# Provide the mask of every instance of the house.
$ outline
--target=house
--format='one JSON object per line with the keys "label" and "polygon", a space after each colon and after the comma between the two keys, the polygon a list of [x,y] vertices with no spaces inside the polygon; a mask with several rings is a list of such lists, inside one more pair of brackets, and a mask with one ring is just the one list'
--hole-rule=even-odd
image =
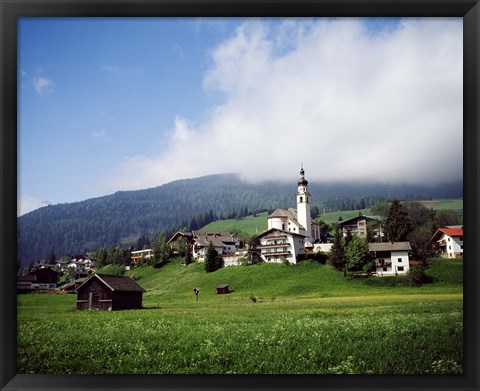
{"label": "house", "polygon": [[145,290],[131,278],[126,276],[118,276],[91,274],[75,291],[77,294],[77,310],[91,309],[108,310],[114,310],[137,309],[142,308],[142,297]]}
{"label": "house", "polygon": [[153,257],[154,255],[153,249],[145,249],[141,250],[133,251],[131,253],[131,259],[133,264],[138,264],[138,262],[142,259],[148,259]]}
{"label": "house", "polygon": [[267,219],[267,229],[273,229],[273,228],[305,236],[306,247],[313,248],[313,244],[320,240],[320,225],[311,219],[311,210],[310,206],[311,200],[311,195],[308,189],[308,182],[305,178],[305,172],[302,164],[300,172],[300,177],[297,183],[297,193],[296,197],[297,205],[297,209],[291,208],[287,210],[281,209],[276,209]]}
{"label": "house", "polygon": [[32,285],[36,280],[36,275],[27,274],[22,276],[17,276],[17,293],[28,293],[32,291],[33,290]]}
{"label": "house", "polygon": [[186,231],[186,232],[181,231],[177,231],[167,243],[167,245],[171,246],[171,247],[179,245],[182,242],[189,244],[193,243],[193,234],[194,233]]}
{"label": "house", "polygon": [[440,256],[443,258],[463,258],[463,226],[446,226],[448,227],[438,229],[433,236],[431,240],[437,245],[440,250]]}
{"label": "house", "polygon": [[369,222],[375,222],[378,227],[372,229],[372,237],[376,237],[383,236],[382,228],[381,223],[381,218],[377,217],[363,215],[359,215],[352,218],[339,222],[340,228],[344,237],[349,233],[354,236],[358,236],[363,238],[367,238],[367,228]]}
{"label": "house", "polygon": [[305,254],[305,249],[306,235],[274,228],[270,228],[256,236],[260,243],[255,249],[260,250],[260,257],[264,262],[281,263],[285,260],[292,264],[298,263],[300,256]]}
{"label": "house", "polygon": [[207,250],[211,242],[218,254],[222,255],[233,254],[240,245],[240,241],[233,235],[228,232],[214,232],[192,231],[193,242],[192,247],[192,252],[193,258],[199,261],[203,261]]}
{"label": "house", "polygon": [[378,275],[394,275],[407,273],[409,269],[409,257],[408,253],[411,249],[410,242],[380,242],[378,243],[368,243],[369,251],[374,254],[375,273]]}
{"label": "house", "polygon": [[56,289],[58,281],[58,274],[57,272],[46,267],[44,267],[37,269],[33,270],[23,276],[17,276],[17,293],[26,293],[30,292],[34,290],[51,290]]}

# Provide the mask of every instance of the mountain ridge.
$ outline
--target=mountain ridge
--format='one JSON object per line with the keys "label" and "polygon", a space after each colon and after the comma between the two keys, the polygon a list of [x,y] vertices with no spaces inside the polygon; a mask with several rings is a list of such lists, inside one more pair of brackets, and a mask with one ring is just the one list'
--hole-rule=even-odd
{"label": "mountain ridge", "polygon": [[[65,203],[45,206],[25,214],[17,218],[17,264],[24,265],[45,257],[52,251],[58,257],[86,251],[94,251],[100,247],[107,247],[114,244],[135,245],[136,240],[143,235],[152,239],[159,234],[167,234],[179,229],[188,228],[194,218],[204,214],[214,215],[216,219],[232,218],[240,210],[262,211],[295,206],[296,179],[287,182],[269,181],[254,183],[244,182],[238,174],[216,174],[190,179],[180,179],[148,189],[118,191],[113,194],[70,203]],[[342,210],[355,209],[356,203],[362,202],[367,206],[389,196],[401,199],[461,198],[463,183],[433,186],[391,185],[387,188],[386,184],[318,183],[310,182],[309,186],[312,197],[312,207],[316,206],[321,210]]]}

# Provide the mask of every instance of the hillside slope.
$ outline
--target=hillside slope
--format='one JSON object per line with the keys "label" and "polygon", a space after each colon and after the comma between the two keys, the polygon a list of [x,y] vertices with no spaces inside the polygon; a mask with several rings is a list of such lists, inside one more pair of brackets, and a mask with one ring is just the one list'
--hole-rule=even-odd
{"label": "hillside slope", "polygon": [[[206,273],[203,264],[194,263],[185,267],[178,262],[173,262],[160,269],[155,269],[149,266],[143,266],[124,273],[136,280],[147,292],[144,298],[144,305],[149,306],[158,303],[190,301],[195,299],[193,288],[200,288],[200,299],[209,301],[228,300],[248,300],[254,296],[258,301],[265,300],[269,301],[289,299],[328,298],[359,296],[374,296],[383,297],[387,295],[430,293],[428,294],[461,294],[463,290],[463,259],[432,259],[427,273],[433,278],[433,282],[420,287],[411,287],[405,277],[371,277],[367,279],[346,279],[341,272],[336,271],[329,265],[323,265],[313,261],[305,261],[293,266],[286,266],[282,264],[262,264],[223,268],[211,273]],[[215,287],[221,284],[229,284],[232,293],[225,296],[217,295]],[[106,268],[98,273],[106,273],[113,270]]]}

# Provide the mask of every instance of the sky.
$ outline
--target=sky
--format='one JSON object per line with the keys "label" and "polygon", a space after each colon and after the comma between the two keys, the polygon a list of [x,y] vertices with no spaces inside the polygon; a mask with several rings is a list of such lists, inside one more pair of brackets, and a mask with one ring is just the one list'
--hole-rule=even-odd
{"label": "sky", "polygon": [[110,194],[117,191],[149,188],[176,180],[220,173],[238,173],[247,181],[259,182],[266,179],[296,181],[302,162],[308,180],[318,182],[351,181],[427,184],[455,182],[463,177],[463,25],[460,18],[95,18],[22,18],[18,25],[18,216],[48,204],[68,203]]}

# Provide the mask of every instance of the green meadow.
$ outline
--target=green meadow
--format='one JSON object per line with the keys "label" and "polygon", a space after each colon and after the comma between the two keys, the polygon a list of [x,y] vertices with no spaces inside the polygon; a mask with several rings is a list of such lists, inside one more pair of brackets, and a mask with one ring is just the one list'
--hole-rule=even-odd
{"label": "green meadow", "polygon": [[[251,235],[261,232],[267,229],[267,220],[268,214],[264,212],[258,214],[255,216],[247,216],[239,220],[236,219],[222,220],[215,221],[203,227],[202,230],[207,231],[233,231],[235,228]],[[445,210],[463,211],[463,199],[449,199],[445,200],[436,200],[416,201],[428,208],[436,211]],[[356,216],[360,213],[366,215],[371,215],[372,213],[370,209],[365,209],[361,210],[355,210],[331,212],[319,215],[319,218],[328,224],[338,223],[340,216],[343,220],[347,220]]]}
{"label": "green meadow", "polygon": [[[146,289],[143,301],[144,309],[113,312],[75,309],[76,295],[50,294],[18,295],[18,373],[55,374],[458,374],[463,372],[463,260],[432,260],[428,272],[433,282],[419,287],[411,286],[405,277],[345,278],[329,266],[307,261],[294,266],[267,264],[224,268],[212,273],[206,273],[201,264],[182,265],[173,261],[159,270],[144,266],[126,273]],[[230,284],[231,294],[217,295],[214,287],[224,283]],[[194,287],[200,288],[198,302],[193,292]]]}

